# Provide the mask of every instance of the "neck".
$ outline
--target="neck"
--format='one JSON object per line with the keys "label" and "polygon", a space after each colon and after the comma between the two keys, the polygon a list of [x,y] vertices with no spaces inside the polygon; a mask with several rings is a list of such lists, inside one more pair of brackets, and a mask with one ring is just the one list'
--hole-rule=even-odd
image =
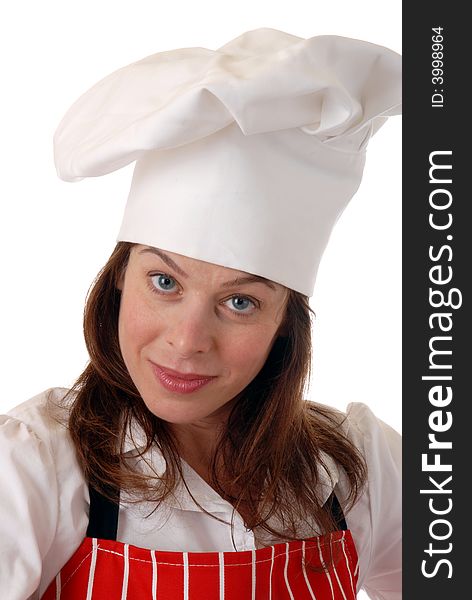
{"label": "neck", "polygon": [[186,424],[171,424],[170,426],[178,445],[178,450],[181,457],[185,461],[201,475],[200,470],[207,472],[210,466],[212,457],[217,444],[218,439],[222,429],[222,423],[218,426],[200,422]]}

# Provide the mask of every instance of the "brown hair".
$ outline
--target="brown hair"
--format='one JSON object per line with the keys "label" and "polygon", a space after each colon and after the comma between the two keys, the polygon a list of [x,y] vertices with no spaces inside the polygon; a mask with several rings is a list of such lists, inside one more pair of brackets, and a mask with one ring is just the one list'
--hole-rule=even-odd
{"label": "brown hair", "polygon": [[[210,484],[237,509],[244,504],[247,528],[261,527],[277,537],[296,539],[297,523],[316,523],[321,534],[338,528],[329,510],[323,506],[317,492],[322,470],[329,471],[323,460],[323,452],[330,456],[346,474],[351,489],[344,507],[349,508],[358,498],[366,477],[366,467],[362,456],[341,430],[342,415],[327,407],[304,400],[304,394],[311,372],[311,320],[313,312],[306,296],[289,289],[282,328],[284,335],[278,337],[261,371],[239,395],[213,456]],[[68,424],[85,476],[96,489],[116,500],[113,489],[119,488],[139,500],[152,500],[158,506],[183,478],[177,444],[165,422],[148,411],[125,366],[118,341],[118,319],[121,293],[117,285],[126,268],[133,243],[119,242],[107,263],[97,276],[89,291],[84,314],[84,333],[90,361],[67,395],[73,399]],[[133,421],[144,430],[147,444],[140,457],[153,446],[157,446],[166,461],[166,471],[151,477],[137,470],[124,456],[124,441]],[[280,527],[269,526],[268,521],[273,515],[279,519]]]}

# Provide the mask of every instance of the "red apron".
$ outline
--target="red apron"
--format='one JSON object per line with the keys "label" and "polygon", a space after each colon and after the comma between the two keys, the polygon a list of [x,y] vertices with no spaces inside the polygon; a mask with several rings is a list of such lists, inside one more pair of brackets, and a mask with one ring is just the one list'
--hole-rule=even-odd
{"label": "red apron", "polygon": [[[283,543],[254,550],[219,552],[176,552],[145,549],[109,539],[87,536],[74,554],[51,583],[41,600],[299,600],[354,600],[356,596],[358,558],[351,532],[345,528],[326,535]],[[346,525],[343,517],[338,522]],[[113,530],[116,536],[117,520]]]}

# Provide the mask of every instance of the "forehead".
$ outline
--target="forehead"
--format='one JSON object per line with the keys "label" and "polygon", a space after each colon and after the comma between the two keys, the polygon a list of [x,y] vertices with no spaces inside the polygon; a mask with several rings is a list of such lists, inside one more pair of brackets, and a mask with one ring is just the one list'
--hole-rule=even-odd
{"label": "forehead", "polygon": [[183,277],[189,277],[189,274],[193,271],[205,272],[214,277],[228,279],[227,284],[259,282],[274,291],[285,291],[285,287],[266,278],[239,270],[225,267],[168,251],[149,246],[141,245],[137,245],[133,247],[132,251],[137,257],[158,256],[165,263]]}

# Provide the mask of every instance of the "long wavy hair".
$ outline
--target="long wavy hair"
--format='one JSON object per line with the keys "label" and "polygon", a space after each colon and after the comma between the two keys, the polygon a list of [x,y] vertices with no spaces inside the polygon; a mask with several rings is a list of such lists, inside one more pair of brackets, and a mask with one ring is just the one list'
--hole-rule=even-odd
{"label": "long wavy hair", "polygon": [[[317,527],[313,534],[327,533],[339,528],[331,512],[318,495],[320,478],[330,471],[323,458],[327,455],[345,472],[350,487],[345,503],[346,510],[357,500],[366,478],[366,467],[363,457],[342,431],[342,413],[304,399],[311,372],[311,329],[313,312],[306,296],[288,289],[284,319],[279,330],[283,332],[276,340],[263,368],[238,396],[212,457],[209,484],[237,509],[244,506],[246,526],[251,529],[261,527],[277,538],[296,539],[300,523],[315,523]],[[152,501],[157,508],[181,481],[185,484],[177,443],[167,423],[148,410],[132,380],[123,361],[118,338],[118,323],[121,293],[117,285],[126,269],[132,244],[119,241],[107,263],[97,276],[88,293],[84,314],[84,334],[90,361],[65,397],[69,402],[68,425],[85,478],[101,493],[116,501],[118,489],[126,492],[131,501]],[[125,439],[132,423],[144,432],[147,446],[138,453],[144,460],[147,450],[157,447],[165,460],[165,472],[145,473],[125,457]]]}

